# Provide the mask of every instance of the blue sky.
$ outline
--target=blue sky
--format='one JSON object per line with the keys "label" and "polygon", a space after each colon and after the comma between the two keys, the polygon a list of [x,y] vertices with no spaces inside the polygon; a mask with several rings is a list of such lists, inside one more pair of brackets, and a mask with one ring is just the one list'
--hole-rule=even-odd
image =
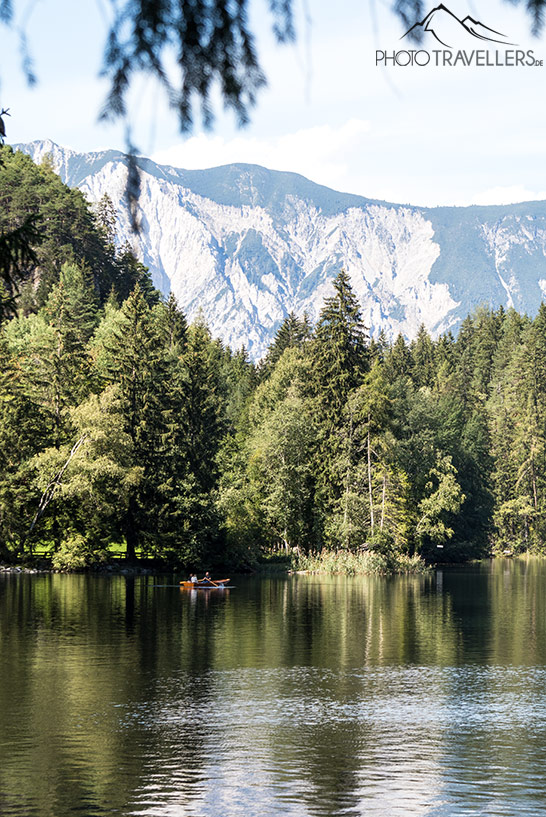
{"label": "blue sky", "polygon": [[[251,5],[260,54],[270,85],[261,95],[250,126],[238,132],[231,117],[220,110],[213,132],[203,133],[199,127],[185,140],[178,134],[176,121],[150,79],[140,77],[133,88],[131,106],[134,140],[141,152],[163,162],[189,168],[208,167],[233,161],[249,161],[282,170],[292,170],[334,188],[384,200],[426,205],[496,203],[546,197],[546,109],[543,103],[546,67],[496,68],[380,68],[375,65],[375,49],[399,50],[403,28],[384,3],[348,0],[337,7],[326,0],[295,0],[299,39],[295,46],[279,47],[270,33],[266,0],[260,0]],[[98,123],[97,118],[108,84],[98,78],[105,34],[108,26],[109,0],[17,0],[18,20],[12,31],[1,26],[0,105],[10,108],[12,116],[6,121],[10,143],[46,138],[81,151],[125,147],[124,127]],[[453,0],[448,7],[460,17],[470,14],[546,61],[546,38],[533,39],[524,9],[496,0]],[[30,90],[21,71],[17,25],[24,25],[39,82]]]}

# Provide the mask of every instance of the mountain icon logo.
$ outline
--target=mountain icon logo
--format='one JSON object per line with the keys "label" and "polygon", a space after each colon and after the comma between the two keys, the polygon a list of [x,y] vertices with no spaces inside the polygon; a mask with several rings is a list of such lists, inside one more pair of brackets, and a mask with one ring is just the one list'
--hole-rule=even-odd
{"label": "mountain icon logo", "polygon": [[448,48],[463,46],[468,43],[470,37],[486,42],[499,43],[506,45],[517,45],[513,43],[509,43],[505,35],[481,23],[468,15],[462,21],[444,5],[440,4],[429,12],[423,20],[410,27],[401,38],[408,37],[420,41],[425,37],[425,33],[433,37],[438,43]]}

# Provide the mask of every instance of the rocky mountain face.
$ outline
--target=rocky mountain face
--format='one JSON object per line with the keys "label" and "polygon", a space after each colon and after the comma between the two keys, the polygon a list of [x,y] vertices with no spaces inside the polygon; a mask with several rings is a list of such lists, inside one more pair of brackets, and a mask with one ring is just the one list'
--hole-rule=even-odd
{"label": "rocky mountain face", "polygon": [[[412,339],[422,322],[434,336],[452,328],[455,332],[462,319],[479,304],[511,306],[533,315],[546,292],[546,201],[503,206],[489,206],[424,208],[376,201],[327,189],[293,173],[273,171],[254,165],[236,164],[194,172],[160,165],[144,158],[137,161],[141,170],[141,234],[130,238],[140,259],[150,268],[155,285],[166,294],[171,290],[190,319],[201,310],[212,331],[235,349],[244,344],[254,359],[262,356],[284,317],[291,311],[315,320],[340,268],[346,268],[361,302],[364,321],[374,336],[382,329],[393,339],[399,332]],[[46,140],[17,146],[38,162],[49,153],[56,171],[69,186],[78,186],[92,202],[108,193],[118,210],[120,236],[131,237],[124,195],[127,171],[124,154],[114,151],[80,154]]]}

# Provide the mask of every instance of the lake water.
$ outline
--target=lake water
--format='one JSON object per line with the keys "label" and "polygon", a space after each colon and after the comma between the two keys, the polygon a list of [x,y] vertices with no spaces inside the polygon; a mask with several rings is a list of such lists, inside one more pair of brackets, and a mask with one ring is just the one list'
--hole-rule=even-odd
{"label": "lake water", "polygon": [[101,577],[50,575],[0,576],[0,813],[3,817],[125,815],[228,817],[235,815],[405,815],[545,815],[546,799],[546,562],[500,560],[477,566],[437,571],[425,577],[357,578],[310,576],[238,580],[232,591],[179,591],[172,577]]}

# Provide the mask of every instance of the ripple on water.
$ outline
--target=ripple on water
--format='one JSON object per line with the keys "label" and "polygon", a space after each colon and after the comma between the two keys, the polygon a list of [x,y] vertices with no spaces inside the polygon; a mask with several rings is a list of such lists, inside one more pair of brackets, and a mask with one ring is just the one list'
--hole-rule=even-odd
{"label": "ripple on water", "polygon": [[[205,712],[193,711],[186,678],[172,679],[163,687],[159,708],[154,712],[127,712],[120,722],[122,728],[137,719],[149,742],[142,782],[129,813],[151,815],[189,814],[194,815],[284,814],[289,815],[364,814],[368,815],[541,814],[545,755],[546,701],[538,693],[546,678],[544,668],[476,667],[425,667],[407,666],[338,673],[318,668],[253,669],[209,673],[206,682],[215,706]],[[535,745],[536,753],[529,755],[529,742]],[[517,744],[518,731],[522,739],[520,751]]]}

